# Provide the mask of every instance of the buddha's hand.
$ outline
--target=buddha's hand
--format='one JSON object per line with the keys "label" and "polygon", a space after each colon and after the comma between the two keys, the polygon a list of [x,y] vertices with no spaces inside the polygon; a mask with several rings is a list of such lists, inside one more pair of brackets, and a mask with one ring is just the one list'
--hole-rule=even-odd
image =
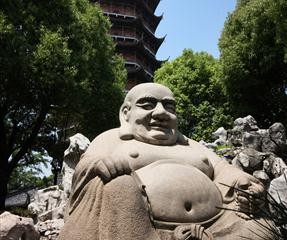
{"label": "buddha's hand", "polygon": [[182,225],[177,227],[174,231],[174,233],[175,239],[180,240],[213,240],[212,234],[202,226],[198,224],[190,224],[188,225]]}
{"label": "buddha's hand", "polygon": [[128,159],[123,157],[116,157],[108,156],[110,157],[101,158],[97,161],[96,166],[96,173],[104,182],[108,182],[113,179],[119,176],[126,174],[130,174],[131,170]]}
{"label": "buddha's hand", "polygon": [[258,212],[263,208],[265,201],[265,194],[266,192],[262,183],[257,179],[250,175],[244,174],[238,181],[235,187],[235,193],[237,208],[238,212],[241,212],[250,215],[254,214]]}

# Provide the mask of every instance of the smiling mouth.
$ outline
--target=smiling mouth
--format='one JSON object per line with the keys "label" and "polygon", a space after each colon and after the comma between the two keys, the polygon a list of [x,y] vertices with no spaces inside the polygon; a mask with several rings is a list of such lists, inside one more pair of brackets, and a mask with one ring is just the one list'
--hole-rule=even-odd
{"label": "smiling mouth", "polygon": [[168,129],[168,126],[166,124],[162,123],[154,122],[156,123],[151,123],[150,126],[152,129],[159,130],[163,131],[164,130]]}

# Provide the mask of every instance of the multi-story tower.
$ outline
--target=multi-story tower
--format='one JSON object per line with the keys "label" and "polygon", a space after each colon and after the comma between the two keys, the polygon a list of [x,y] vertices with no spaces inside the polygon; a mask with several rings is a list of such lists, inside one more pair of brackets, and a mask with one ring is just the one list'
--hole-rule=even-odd
{"label": "multi-story tower", "polygon": [[153,13],[161,0],[96,0],[100,5],[104,12],[110,19],[112,23],[112,27],[110,33],[113,38],[116,42],[116,46],[117,52],[121,54],[124,58],[126,68],[128,72],[128,79],[126,88],[129,89],[135,85],[144,82],[149,82],[153,81],[154,71],[159,68],[162,62],[157,60],[155,56],[164,39],[155,37],[155,31],[163,16],[157,16]]}

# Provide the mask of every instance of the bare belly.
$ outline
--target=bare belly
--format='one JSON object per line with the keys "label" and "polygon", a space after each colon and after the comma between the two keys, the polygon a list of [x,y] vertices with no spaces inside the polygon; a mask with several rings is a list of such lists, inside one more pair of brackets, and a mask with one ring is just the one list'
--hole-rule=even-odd
{"label": "bare belly", "polygon": [[190,165],[186,165],[170,160],[162,160],[153,163],[136,171],[137,174],[145,188],[151,207],[153,218],[156,220],[168,222],[188,223],[201,223],[209,220],[216,216],[220,211],[217,207],[222,207],[222,197],[217,187],[206,175],[196,168]]}

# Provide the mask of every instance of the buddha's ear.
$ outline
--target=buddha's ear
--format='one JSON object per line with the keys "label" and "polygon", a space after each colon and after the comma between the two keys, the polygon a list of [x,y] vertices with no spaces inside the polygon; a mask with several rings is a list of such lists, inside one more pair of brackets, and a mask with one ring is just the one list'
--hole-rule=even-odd
{"label": "buddha's ear", "polygon": [[126,102],[121,106],[119,114],[120,122],[121,125],[119,129],[120,139],[124,140],[128,140],[133,139],[133,136],[131,127],[129,121],[130,112],[131,106],[129,102]]}
{"label": "buddha's ear", "polygon": [[128,122],[130,113],[130,103],[128,102],[124,102],[126,103],[123,103],[120,109],[119,116],[120,120],[120,124],[122,125],[126,122]]}

